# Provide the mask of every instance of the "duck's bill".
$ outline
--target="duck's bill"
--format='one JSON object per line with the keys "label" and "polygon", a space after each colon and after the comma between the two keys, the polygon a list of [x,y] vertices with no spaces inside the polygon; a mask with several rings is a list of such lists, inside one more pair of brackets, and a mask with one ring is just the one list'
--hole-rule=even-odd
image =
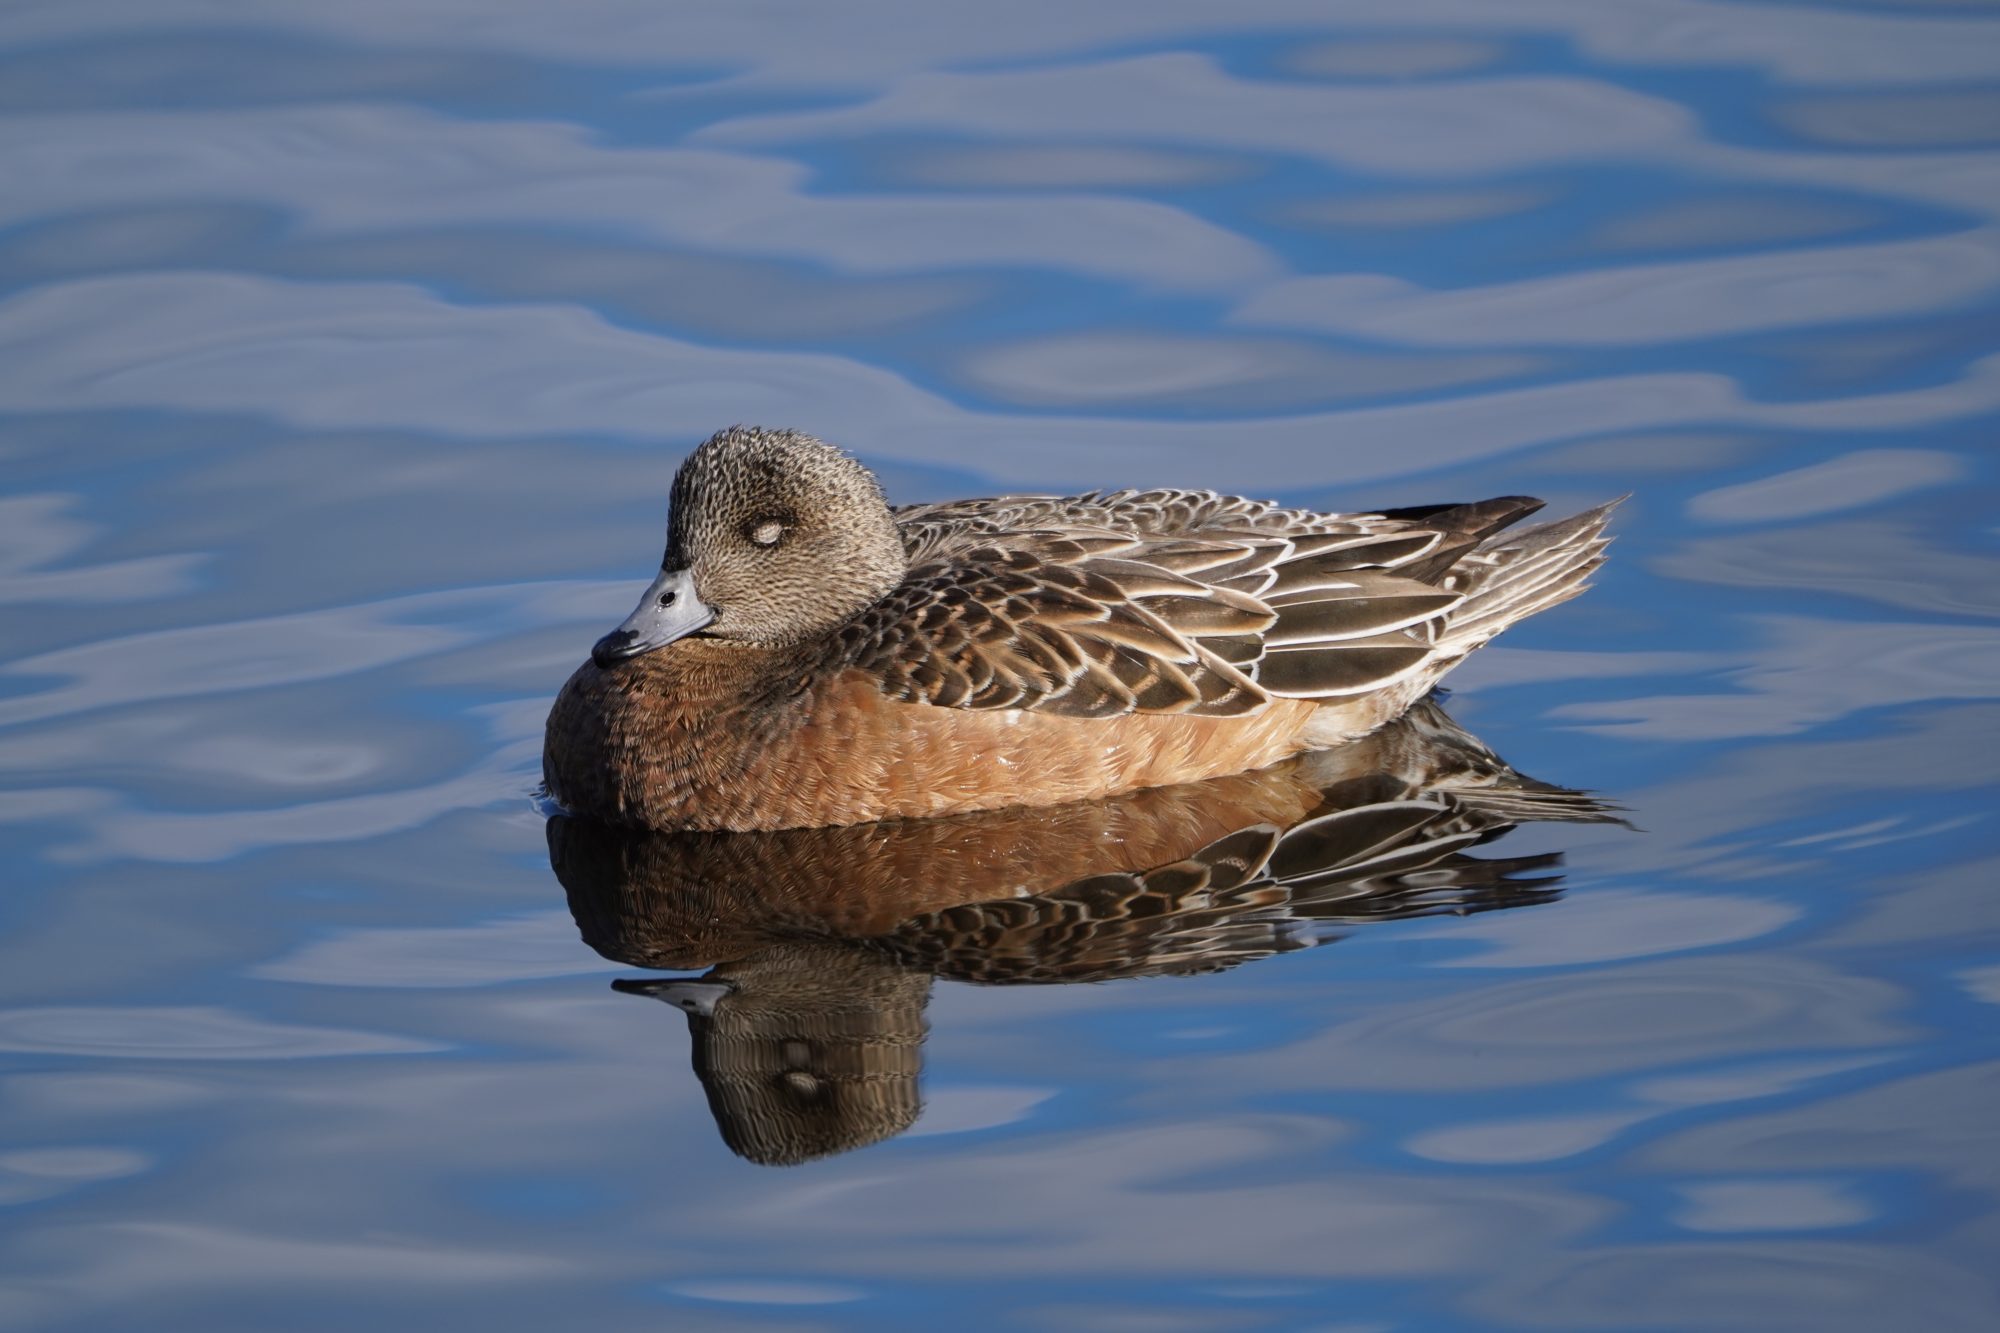
{"label": "duck's bill", "polygon": [[635,611],[621,625],[598,641],[592,649],[593,662],[601,669],[657,649],[701,630],[713,622],[717,613],[696,596],[691,572],[684,570],[663,570],[646,592]]}
{"label": "duck's bill", "polygon": [[695,979],[635,979],[619,978],[612,981],[612,988],[622,993],[641,995],[657,999],[700,1017],[712,1017],[717,1004],[731,995],[735,989],[728,983]]}

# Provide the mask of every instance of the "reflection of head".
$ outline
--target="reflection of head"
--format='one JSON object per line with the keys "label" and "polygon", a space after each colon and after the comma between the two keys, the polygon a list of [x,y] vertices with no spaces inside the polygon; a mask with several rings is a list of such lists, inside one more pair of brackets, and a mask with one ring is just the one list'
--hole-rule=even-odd
{"label": "reflection of head", "polygon": [[[845,943],[775,945],[747,960],[718,968],[702,981],[699,1001],[687,1004],[694,1070],[703,1086],[719,1130],[732,1152],[761,1165],[788,1165],[872,1144],[909,1128],[920,1112],[919,1077],[930,974],[904,969]],[[650,990],[672,1003],[685,983],[627,984],[623,990]]]}

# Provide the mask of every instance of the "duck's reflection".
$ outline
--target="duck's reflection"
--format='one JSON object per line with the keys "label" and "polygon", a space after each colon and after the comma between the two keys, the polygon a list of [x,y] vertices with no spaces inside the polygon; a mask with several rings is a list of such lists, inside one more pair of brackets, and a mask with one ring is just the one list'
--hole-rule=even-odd
{"label": "duck's reflection", "polygon": [[777,833],[646,833],[558,815],[547,824],[551,860],[585,941],[609,959],[647,968],[711,969],[699,978],[615,982],[619,990],[662,998],[688,1013],[696,1071],[726,1143],[756,1163],[790,1164],[880,1141],[916,1120],[923,1014],[933,977],[994,984],[1052,983],[1219,971],[1261,957],[1325,943],[1368,921],[1534,905],[1557,896],[1556,853],[1508,859],[1467,854],[1524,821],[1604,821],[1614,816],[1589,796],[1522,777],[1428,702],[1366,740],[1260,771],[1086,805]]}

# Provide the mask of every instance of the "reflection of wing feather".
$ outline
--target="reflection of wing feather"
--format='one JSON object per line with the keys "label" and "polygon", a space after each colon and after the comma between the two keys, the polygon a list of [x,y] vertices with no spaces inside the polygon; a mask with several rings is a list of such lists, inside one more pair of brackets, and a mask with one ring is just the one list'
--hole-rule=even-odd
{"label": "reflection of wing feather", "polygon": [[1464,855],[1466,849],[1502,834],[1522,817],[1593,821],[1609,818],[1605,807],[1576,792],[1531,783],[1501,766],[1498,777],[1513,802],[1504,813],[1489,807],[1483,793],[1405,786],[1380,773],[1352,791],[1378,798],[1320,815],[1283,830],[1261,823],[1229,833],[1182,860],[1141,872],[1098,874],[1036,896],[962,905],[912,918],[867,945],[903,965],[985,983],[1056,982],[1213,971],[1323,942],[1344,927],[1375,920],[1528,905],[1555,897],[1558,880],[1529,874],[1556,864],[1555,855],[1489,861]]}

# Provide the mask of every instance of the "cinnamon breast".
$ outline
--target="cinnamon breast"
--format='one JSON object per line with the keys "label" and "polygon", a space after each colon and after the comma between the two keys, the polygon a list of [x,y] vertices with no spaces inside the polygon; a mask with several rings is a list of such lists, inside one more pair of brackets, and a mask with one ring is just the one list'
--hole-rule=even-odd
{"label": "cinnamon breast", "polygon": [[1279,700],[1247,718],[1137,714],[1111,719],[1070,717],[1015,709],[967,710],[889,699],[867,673],[849,668],[818,679],[792,653],[693,639],[605,670],[587,662],[567,682],[550,714],[545,741],[545,778],[556,801],[605,819],[646,827],[750,831],[933,817],[1006,807],[1060,805],[1263,767],[1305,749],[1300,735],[1318,710],[1308,701]]}

